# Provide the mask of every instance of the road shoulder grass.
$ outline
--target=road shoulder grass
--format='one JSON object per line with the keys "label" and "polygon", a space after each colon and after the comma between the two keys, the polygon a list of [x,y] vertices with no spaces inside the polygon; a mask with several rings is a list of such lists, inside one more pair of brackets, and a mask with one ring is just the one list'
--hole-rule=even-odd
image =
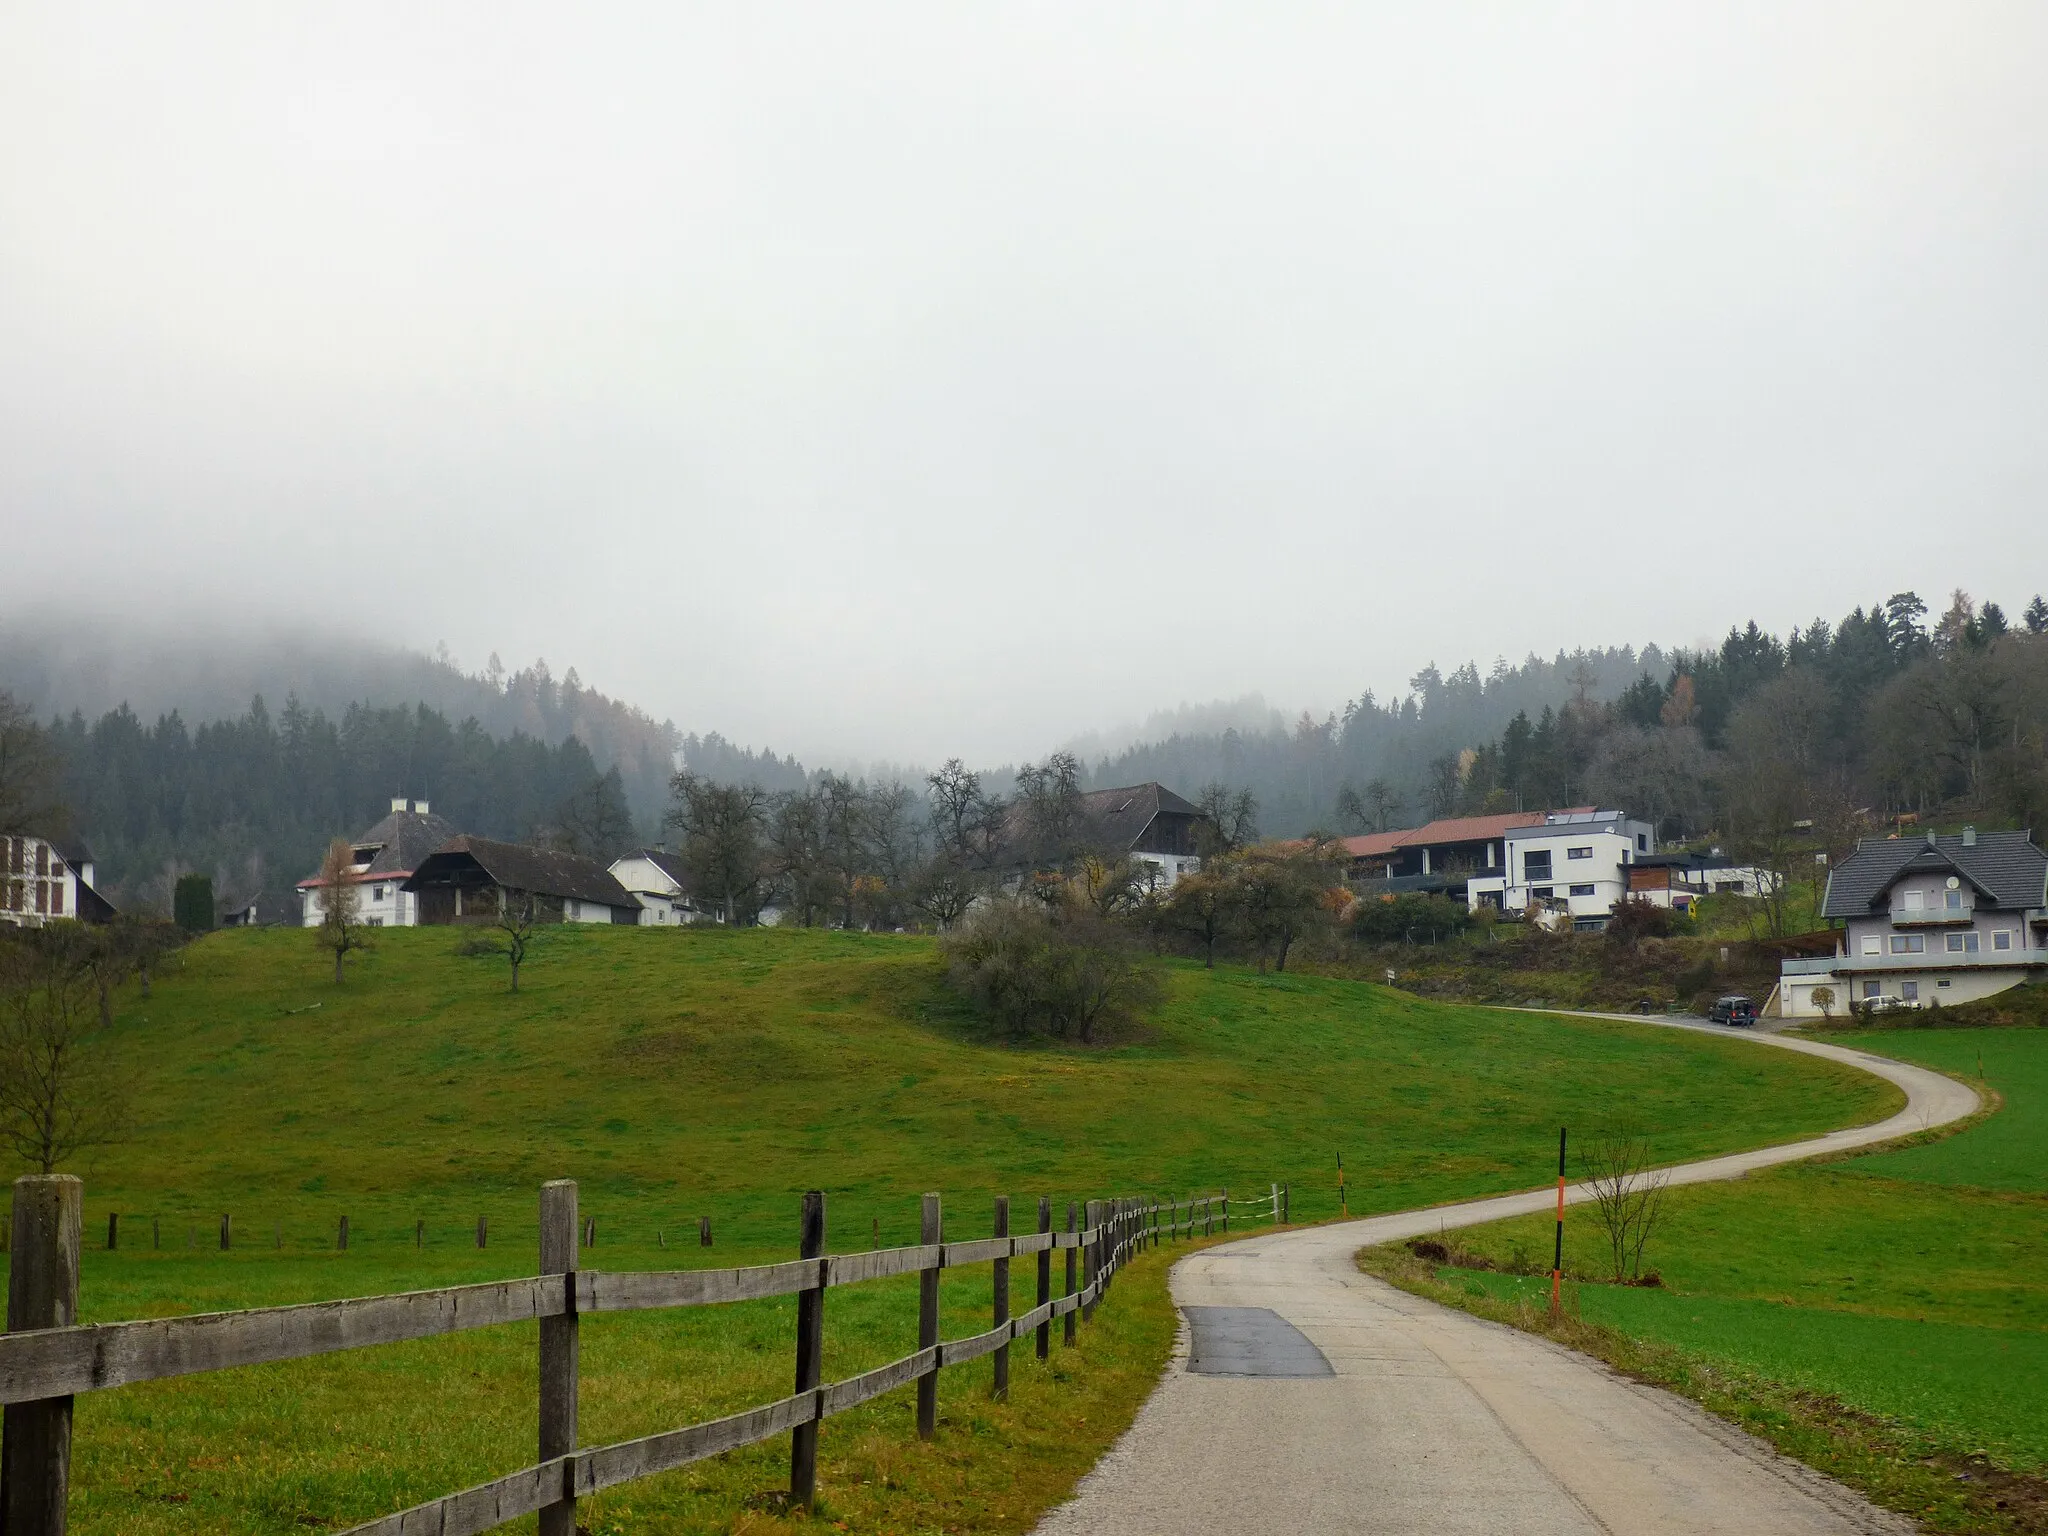
{"label": "road shoulder grass", "polygon": [[1550,1220],[1526,1217],[1462,1231],[1434,1244],[1389,1245],[1360,1254],[1361,1268],[1416,1294],[1557,1339],[1641,1380],[1679,1392],[1934,1531],[2048,1532],[2048,1178],[2048,1031],[2010,1030],[1861,1033],[1856,1046],[1978,1079],[2002,1108],[1871,1151],[1771,1170],[1734,1182],[1674,1189],[1646,1262],[1661,1271],[1661,1288],[1590,1283],[1606,1275],[1604,1241],[1592,1210],[1580,1206],[1567,1221],[1565,1316],[1548,1315],[1548,1281],[1530,1273],[1549,1261]]}

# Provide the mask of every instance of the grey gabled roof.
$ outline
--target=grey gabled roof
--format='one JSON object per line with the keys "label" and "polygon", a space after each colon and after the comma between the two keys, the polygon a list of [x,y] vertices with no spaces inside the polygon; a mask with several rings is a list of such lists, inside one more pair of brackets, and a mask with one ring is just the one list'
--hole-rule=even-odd
{"label": "grey gabled roof", "polygon": [[[456,827],[441,816],[396,810],[348,842],[353,847],[379,845],[363,874],[363,879],[400,878],[414,871],[429,854],[458,835]],[[319,883],[318,870],[298,883],[302,887]]]}
{"label": "grey gabled roof", "polygon": [[1837,866],[1830,878],[1823,909],[1825,918],[1867,917],[1901,876],[1911,872],[1954,873],[1975,888],[1994,907],[2024,909],[2048,906],[2048,856],[2024,831],[1976,833],[1974,846],[1966,845],[1961,836],[1860,840],[1854,853]]}
{"label": "grey gabled roof", "polygon": [[1080,797],[1083,817],[1105,846],[1125,851],[1134,848],[1160,813],[1200,816],[1199,808],[1155,781],[1138,785],[1090,792]]}
{"label": "grey gabled roof", "polygon": [[499,887],[539,895],[587,901],[637,912],[640,904],[599,861],[579,855],[463,835],[453,838],[424,858],[405,889],[417,890],[433,876],[444,875],[472,861]]}

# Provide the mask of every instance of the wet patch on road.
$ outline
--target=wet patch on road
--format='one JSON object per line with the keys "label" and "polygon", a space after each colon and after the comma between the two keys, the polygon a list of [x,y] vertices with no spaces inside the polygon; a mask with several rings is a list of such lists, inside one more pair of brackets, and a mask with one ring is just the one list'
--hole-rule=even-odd
{"label": "wet patch on road", "polygon": [[1192,1339],[1187,1369],[1195,1373],[1240,1376],[1279,1377],[1322,1377],[1336,1374],[1325,1356],[1304,1334],[1271,1309],[1251,1307],[1189,1306],[1182,1308],[1189,1320]]}

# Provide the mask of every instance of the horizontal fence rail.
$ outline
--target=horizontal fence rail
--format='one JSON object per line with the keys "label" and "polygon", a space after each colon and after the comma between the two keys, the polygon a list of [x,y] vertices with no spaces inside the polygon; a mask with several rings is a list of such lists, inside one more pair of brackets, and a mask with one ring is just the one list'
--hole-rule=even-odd
{"label": "horizontal fence rail", "polygon": [[[541,1322],[540,1458],[535,1465],[352,1528],[346,1536],[468,1536],[539,1511],[543,1536],[572,1533],[577,1498],[787,1433],[792,1435],[791,1502],[808,1506],[815,1491],[816,1428],[825,1419],[916,1382],[919,1434],[934,1433],[937,1372],[994,1354],[994,1395],[1006,1394],[1010,1345],[1032,1339],[1039,1359],[1047,1358],[1053,1322],[1070,1345],[1120,1270],[1143,1247],[1228,1232],[1234,1204],[1228,1192],[1184,1198],[1087,1201],[1084,1225],[1069,1205],[1064,1231],[1055,1228],[1050,1200],[1038,1201],[1036,1231],[1011,1235],[1008,1198],[996,1201],[996,1236],[943,1242],[938,1195],[924,1196],[924,1241],[914,1246],[825,1255],[824,1196],[806,1195],[801,1259],[765,1265],[668,1271],[603,1271],[575,1267],[585,1229],[577,1219],[575,1183],[557,1180],[542,1188],[542,1274],[524,1278],[337,1301],[89,1326],[75,1325],[83,1188],[75,1177],[45,1175],[17,1179],[13,1202],[8,1332],[0,1338],[0,1404],[7,1405],[0,1449],[0,1526],[12,1536],[40,1536],[65,1530],[72,1400],[77,1394],[177,1376],[285,1361],[513,1323]],[[587,1314],[719,1305],[793,1295],[799,1299],[796,1391],[788,1397],[722,1418],[601,1447],[575,1446],[577,1327]],[[822,1307],[830,1289],[912,1274],[920,1275],[919,1349],[894,1361],[837,1382],[821,1380]],[[988,1264],[995,1270],[993,1327],[964,1338],[938,1338],[938,1277],[944,1270]],[[1238,1220],[1285,1221],[1286,1189],[1274,1184],[1270,1195],[1235,1202]],[[1035,1259],[1034,1304],[1011,1314],[1010,1265]],[[1063,1295],[1052,1294],[1053,1255],[1065,1254]]]}

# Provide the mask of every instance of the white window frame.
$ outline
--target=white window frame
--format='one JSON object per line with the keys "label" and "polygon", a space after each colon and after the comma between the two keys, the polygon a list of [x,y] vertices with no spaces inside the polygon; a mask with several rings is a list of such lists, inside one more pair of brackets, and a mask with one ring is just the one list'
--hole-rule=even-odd
{"label": "white window frame", "polygon": [[1884,949],[1882,936],[1877,934],[1865,934],[1862,939],[1862,955],[1872,957],[1878,957],[1882,955]]}
{"label": "white window frame", "polygon": [[1578,847],[1567,847],[1567,860],[1589,860],[1593,857],[1594,851],[1593,847],[1589,845]]}
{"label": "white window frame", "polygon": [[1919,911],[1924,909],[1924,893],[1917,889],[1910,889],[1902,892],[1902,911]]}
{"label": "white window frame", "polygon": [[1570,896],[1575,897],[1591,897],[1597,894],[1595,883],[1578,883],[1570,886]]}
{"label": "white window frame", "polygon": [[1917,980],[1903,980],[1900,984],[1900,998],[1905,1001],[1917,1002],[1919,988]]}
{"label": "white window frame", "polygon": [[1993,949],[2003,951],[2009,951],[2013,948],[2012,939],[2012,930],[2000,928],[1993,932]]}

